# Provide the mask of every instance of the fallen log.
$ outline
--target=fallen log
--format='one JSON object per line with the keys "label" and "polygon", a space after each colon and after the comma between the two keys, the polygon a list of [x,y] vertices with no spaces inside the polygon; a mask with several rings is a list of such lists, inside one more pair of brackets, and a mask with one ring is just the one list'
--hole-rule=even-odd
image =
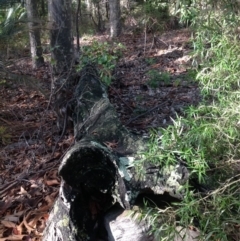
{"label": "fallen log", "polygon": [[[183,164],[179,163],[174,166],[170,166],[166,167],[153,165],[150,161],[143,163],[139,171],[133,163],[141,159],[141,152],[147,149],[147,142],[143,139],[129,132],[121,123],[114,108],[109,101],[106,90],[99,79],[96,69],[90,65],[84,68],[79,77],[79,81],[74,94],[72,119],[73,119],[74,128],[75,144],[66,154],[63,159],[59,168],[59,173],[62,179],[59,195],[50,214],[49,220],[44,233],[44,241],[64,241],[107,240],[115,240],[116,235],[113,235],[114,229],[109,228],[107,224],[111,218],[106,218],[106,214],[111,216],[111,208],[120,206],[122,210],[130,210],[136,203],[137,198],[141,194],[147,193],[160,195],[166,193],[180,201],[184,195],[184,185],[187,181],[189,176],[189,172]],[[131,228],[126,226],[124,232],[132,232]],[[143,240],[140,236],[131,239],[133,240]]]}

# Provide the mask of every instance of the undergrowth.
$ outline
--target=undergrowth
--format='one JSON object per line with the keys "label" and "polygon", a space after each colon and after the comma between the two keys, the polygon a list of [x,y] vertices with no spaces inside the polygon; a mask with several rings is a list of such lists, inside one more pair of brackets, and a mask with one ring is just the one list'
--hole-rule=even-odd
{"label": "undergrowth", "polygon": [[170,77],[169,73],[165,72],[160,72],[154,69],[150,70],[149,70],[147,74],[149,78],[149,79],[148,83],[150,87],[155,88],[157,88],[159,85],[159,83],[163,83],[168,84],[170,81]]}
{"label": "undergrowth", "polygon": [[186,109],[184,117],[178,117],[168,128],[155,131],[150,138],[148,151],[143,154],[143,162],[149,160],[158,165],[171,165],[180,160],[186,163],[191,173],[190,180],[194,178],[206,187],[206,191],[202,193],[194,192],[189,184],[185,186],[186,194],[182,202],[173,205],[166,209],[147,207],[142,210],[142,218],[147,219],[151,227],[151,232],[160,240],[174,240],[178,232],[178,227],[199,230],[200,234],[198,240],[213,240],[217,241],[240,240],[240,173],[240,79],[240,48],[238,36],[235,30],[239,24],[239,19],[230,14],[226,15],[226,8],[222,12],[219,8],[199,16],[197,28],[193,42],[198,69],[196,77],[202,92],[202,102],[197,106]]}
{"label": "undergrowth", "polygon": [[0,126],[0,144],[5,145],[9,143],[11,138],[11,135],[10,135],[8,130],[6,130],[8,129],[2,126]]}
{"label": "undergrowth", "polygon": [[113,77],[112,76],[113,71],[115,68],[117,61],[122,55],[122,51],[125,47],[120,43],[113,43],[112,45],[106,42],[100,43],[96,41],[94,41],[88,46],[83,46],[81,52],[80,62],[79,69],[80,69],[88,63],[90,63],[94,64],[98,67],[100,75],[100,78],[107,86],[110,85]]}

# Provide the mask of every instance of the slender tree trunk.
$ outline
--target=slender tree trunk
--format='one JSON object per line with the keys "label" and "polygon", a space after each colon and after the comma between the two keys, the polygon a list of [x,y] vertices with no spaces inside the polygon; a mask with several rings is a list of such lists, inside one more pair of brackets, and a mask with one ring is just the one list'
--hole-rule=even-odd
{"label": "slender tree trunk", "polygon": [[92,13],[92,1],[90,0],[85,0],[86,5],[87,9],[88,12],[91,13]]}
{"label": "slender tree trunk", "polygon": [[41,15],[44,16],[46,15],[46,8],[45,3],[46,5],[45,0],[41,0],[41,14],[40,17]]}
{"label": "slender tree trunk", "polygon": [[106,17],[109,21],[109,3],[107,0],[105,4]]}
{"label": "slender tree trunk", "polygon": [[65,75],[71,68],[73,61],[74,52],[73,45],[72,29],[71,8],[71,0],[48,0],[49,18],[51,27],[50,34],[50,43],[52,51],[53,66],[54,74],[57,75]]}
{"label": "slender tree trunk", "polygon": [[91,16],[92,16],[92,20],[95,26],[97,31],[100,32],[100,33],[105,31],[104,21],[103,17],[104,15],[102,7],[102,1],[100,0],[95,0],[97,1],[93,1],[92,7],[92,11]]}
{"label": "slender tree trunk", "polygon": [[30,42],[31,52],[32,62],[33,68],[36,68],[40,66],[44,63],[44,60],[42,56],[42,51],[40,35],[39,20],[37,9],[37,0],[26,0],[26,5],[28,20],[29,32]]}
{"label": "slender tree trunk", "polygon": [[117,37],[121,34],[121,15],[120,4],[120,0],[110,0],[109,3],[110,22],[110,35],[112,38]]}
{"label": "slender tree trunk", "polygon": [[77,44],[77,54],[80,54],[80,44],[79,37],[80,39],[79,28],[79,15],[81,20],[81,0],[78,0],[78,2],[76,14],[76,28]]}
{"label": "slender tree trunk", "polygon": [[131,6],[130,8],[131,2],[130,4],[131,0],[120,0],[120,5],[122,14],[124,12],[126,14],[130,14],[131,10]]}
{"label": "slender tree trunk", "polygon": [[95,7],[96,7],[96,10],[98,22],[98,30],[100,33],[105,31],[105,28],[103,20],[103,15],[101,5],[101,1],[98,1]]}

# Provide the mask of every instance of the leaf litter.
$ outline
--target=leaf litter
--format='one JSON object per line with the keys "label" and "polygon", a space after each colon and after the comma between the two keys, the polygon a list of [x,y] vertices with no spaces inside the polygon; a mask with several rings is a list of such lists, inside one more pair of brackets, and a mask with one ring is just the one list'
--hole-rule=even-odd
{"label": "leaf litter", "polygon": [[[49,212],[58,194],[60,179],[58,175],[58,169],[62,155],[74,143],[73,130],[68,130],[62,140],[58,143],[56,151],[52,158],[52,151],[59,138],[59,134],[56,123],[56,115],[51,107],[49,109],[49,100],[51,85],[51,70],[48,63],[38,69],[32,70],[29,59],[21,60],[8,67],[15,74],[27,75],[35,79],[36,85],[30,87],[20,82],[9,81],[4,85],[0,85],[0,126],[5,129],[0,134],[0,241],[11,240],[41,240]],[[114,80],[108,90],[110,100],[115,107],[123,124],[132,131],[141,135],[148,135],[150,128],[167,127],[177,115],[183,115],[185,106],[195,105],[199,102],[200,96],[197,84],[188,75],[191,58],[188,54],[190,33],[187,29],[169,31],[159,35],[153,34],[143,35],[123,34],[118,40],[126,47],[122,57],[117,64],[113,76]],[[115,140],[110,140],[104,144],[112,149],[118,145]],[[92,38],[98,41],[111,41],[103,34]]]}

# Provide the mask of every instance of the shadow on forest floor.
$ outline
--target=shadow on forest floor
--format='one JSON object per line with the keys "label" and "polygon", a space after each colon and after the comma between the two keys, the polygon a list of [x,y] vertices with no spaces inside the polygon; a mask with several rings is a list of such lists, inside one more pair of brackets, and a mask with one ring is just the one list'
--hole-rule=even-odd
{"label": "shadow on forest floor", "polygon": [[123,45],[127,46],[123,58],[119,61],[118,66],[115,72],[115,81],[109,89],[110,100],[116,108],[123,123],[136,132],[140,134],[146,133],[150,128],[165,127],[172,123],[171,118],[184,115],[184,108],[191,105],[197,105],[201,99],[197,83],[194,79],[195,77],[194,72],[190,70],[191,62],[191,57],[188,55],[189,51],[188,42],[189,44],[190,33],[186,30],[175,30],[164,34],[153,44],[152,39],[157,36],[148,36],[148,41],[144,46],[145,37],[128,35],[121,38]]}

